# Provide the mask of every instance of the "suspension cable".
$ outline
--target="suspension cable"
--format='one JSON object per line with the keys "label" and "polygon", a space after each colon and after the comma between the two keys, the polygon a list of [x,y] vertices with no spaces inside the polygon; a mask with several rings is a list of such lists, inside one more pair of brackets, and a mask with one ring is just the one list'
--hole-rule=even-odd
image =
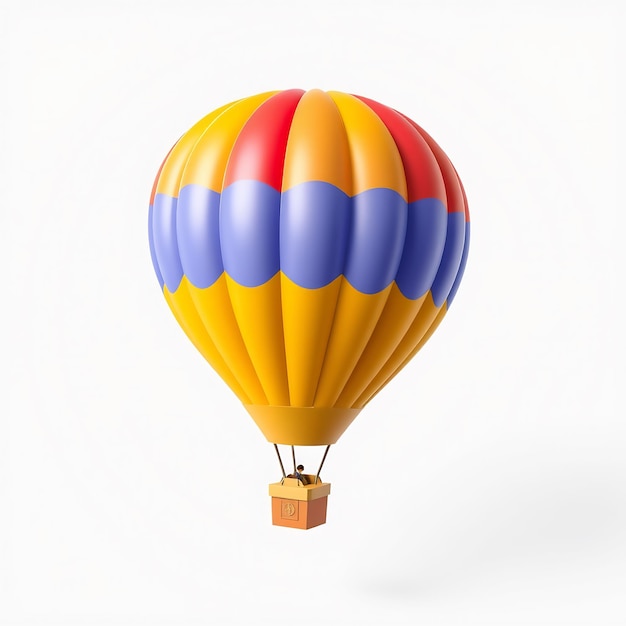
{"label": "suspension cable", "polygon": [[283,464],[279,451],[277,444],[273,444],[279,461],[282,473],[283,479],[286,478],[285,470]]}
{"label": "suspension cable", "polygon": [[322,467],[324,463],[330,447],[330,443],[326,448],[326,449],[324,454],[315,479],[315,483],[313,484],[317,484]]}
{"label": "suspension cable", "polygon": [[294,477],[297,471],[296,464],[295,450],[293,444],[291,447],[292,452],[293,464],[293,469]]}

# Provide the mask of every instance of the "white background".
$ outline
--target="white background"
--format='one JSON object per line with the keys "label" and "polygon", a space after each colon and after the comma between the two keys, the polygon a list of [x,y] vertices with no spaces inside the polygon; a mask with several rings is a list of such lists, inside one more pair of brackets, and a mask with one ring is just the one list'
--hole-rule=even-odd
{"label": "white background", "polygon": [[[623,154],[623,9],[610,2],[455,3],[451,2],[205,2],[2,3],[2,203],[0,211],[1,324],[0,485],[0,624],[7,625],[433,624],[626,624],[626,447],[622,298],[624,255]],[[472,241],[465,279],[446,319],[426,348],[361,415],[328,457],[324,477],[332,483],[327,525],[307,532],[271,527],[267,484],[279,476],[274,453],[243,409],[182,334],[163,300],[149,259],[146,207],[154,175],[169,146],[200,117],[228,101],[267,90],[291,87],[333,89],[366,95],[407,113],[434,136],[454,162],[466,187],[472,216]],[[312,470],[322,449],[306,449],[300,459]]]}

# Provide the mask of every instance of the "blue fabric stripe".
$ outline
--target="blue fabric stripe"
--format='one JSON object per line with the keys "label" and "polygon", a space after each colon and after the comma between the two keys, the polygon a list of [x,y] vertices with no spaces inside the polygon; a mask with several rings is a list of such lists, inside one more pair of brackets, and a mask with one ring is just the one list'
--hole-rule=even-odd
{"label": "blue fabric stripe", "polygon": [[200,288],[206,288],[213,284],[223,272],[222,256],[220,243],[219,222],[220,194],[199,185],[191,184],[181,189],[177,206],[176,217],[176,230],[181,263],[184,273],[193,285]]}
{"label": "blue fabric stripe", "polygon": [[465,234],[465,216],[463,212],[448,213],[446,239],[440,265],[431,289],[434,302],[437,307],[441,306],[446,300],[449,294],[460,267],[464,248]]}
{"label": "blue fabric stripe", "polygon": [[352,199],[352,220],[347,260],[344,275],[351,285],[363,293],[374,294],[388,286],[395,278],[401,258],[406,235],[407,217],[407,202],[395,191],[383,187],[364,191]]}
{"label": "blue fabric stripe", "polygon": [[254,287],[264,284],[280,270],[279,240],[280,192],[265,183],[252,180],[239,180],[227,187],[222,194],[219,216],[220,239],[224,269],[240,285]]}
{"label": "blue fabric stripe", "polygon": [[412,202],[408,206],[408,213],[407,232],[402,257],[396,278],[396,282],[403,295],[410,299],[416,299],[424,294],[431,288],[441,261],[446,239],[447,221],[447,209],[441,201],[435,198],[427,198]]}
{"label": "blue fabric stripe", "polygon": [[163,289],[164,281],[162,276],[158,265],[154,243],[153,230],[153,206],[151,203],[149,206],[148,224],[149,244],[151,258],[152,262],[158,281],[160,285],[161,289]]}
{"label": "blue fabric stripe", "polygon": [[464,246],[460,266],[451,289],[447,299],[447,306],[449,307],[454,299],[465,270],[468,255],[470,238],[470,222],[466,222],[465,227],[465,233]]}
{"label": "blue fabric stripe", "polygon": [[333,185],[325,182],[306,182],[283,192],[280,212],[280,266],[285,275],[300,286],[311,289],[323,287],[343,273],[350,230],[351,199],[345,193]]}
{"label": "blue fabric stripe", "polygon": [[154,250],[159,269],[165,284],[170,292],[177,290],[183,275],[183,272],[179,256],[176,232],[176,213],[177,199],[163,194],[157,194],[154,199],[152,218]]}
{"label": "blue fabric stripe", "polygon": [[442,202],[431,197],[408,204],[396,191],[381,188],[367,190],[352,198],[331,184],[320,181],[305,182],[283,193],[264,183],[252,180],[239,180],[227,187],[221,195],[198,185],[188,185],[181,190],[179,199],[157,193],[149,213],[149,232],[151,256],[159,282],[173,292],[178,288],[184,272],[192,284],[200,288],[209,287],[225,271],[240,285],[254,287],[264,284],[281,269],[296,284],[311,289],[321,288],[343,274],[353,287],[363,293],[378,293],[394,280],[405,297],[415,300],[431,289],[437,307],[454,297],[465,265],[469,228],[461,212],[447,214]]}

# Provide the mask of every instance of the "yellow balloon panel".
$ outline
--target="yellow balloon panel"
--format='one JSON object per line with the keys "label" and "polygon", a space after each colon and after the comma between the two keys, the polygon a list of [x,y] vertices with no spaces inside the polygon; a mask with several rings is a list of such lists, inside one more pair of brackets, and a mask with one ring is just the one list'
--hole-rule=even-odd
{"label": "yellow balloon panel", "polygon": [[299,184],[312,181],[322,181],[334,185],[348,195],[352,194],[352,175],[350,150],[343,121],[335,103],[326,93],[320,90],[312,90],[305,93],[298,104],[290,128],[285,157],[282,190],[287,190]]}
{"label": "yellow balloon panel", "polygon": [[201,289],[187,283],[190,295],[197,310],[199,316],[219,353],[223,356],[225,362],[240,385],[249,401],[254,404],[267,404],[267,399],[244,344],[238,324],[232,309],[225,274],[222,274],[214,284],[209,287]]}
{"label": "yellow balloon panel", "polygon": [[416,300],[412,300],[405,297],[394,282],[384,308],[373,333],[350,378],[347,382],[337,401],[338,406],[353,406],[361,394],[379,372],[382,366],[391,356],[411,326],[426,298],[426,294]]}
{"label": "yellow balloon panel", "polygon": [[220,193],[222,189],[225,170],[234,144],[239,133],[250,116],[260,105],[277,92],[267,92],[238,101],[226,109],[220,109],[218,115],[214,116],[206,126],[195,142],[186,164],[180,185],[182,187],[189,184],[197,184],[216,192]]}
{"label": "yellow balloon panel", "polygon": [[346,280],[342,279],[333,325],[327,348],[324,364],[314,403],[315,407],[330,407],[334,406],[370,338],[385,305],[391,286],[375,294],[365,294],[357,290]]}
{"label": "yellow balloon panel", "polygon": [[406,333],[390,357],[372,381],[354,403],[354,407],[363,407],[380,389],[394,373],[399,370],[405,360],[417,347],[439,315],[442,307],[437,307],[433,301],[431,292],[428,292],[417,315]]}
{"label": "yellow balloon panel", "polygon": [[201,319],[196,310],[195,304],[190,295],[186,278],[184,277],[175,293],[171,293],[165,286],[164,296],[173,314],[181,327],[193,344],[237,396],[245,403],[249,404],[250,400],[237,380],[234,376],[220,353],[211,339]]}
{"label": "yellow balloon panel", "polygon": [[312,407],[327,348],[328,339],[333,323],[336,305],[342,279],[339,277],[326,286],[318,289],[308,289],[297,285],[281,272],[283,326],[290,400],[291,406]]}
{"label": "yellow balloon panel", "polygon": [[274,277],[262,285],[255,287],[247,287],[240,285],[226,275],[226,280],[233,311],[249,356],[269,404],[280,406],[289,406],[289,400],[283,331],[283,325],[281,305],[281,279],[278,272]]}
{"label": "yellow balloon panel", "polygon": [[173,197],[178,197],[183,170],[191,152],[194,148],[197,142],[212,122],[235,103],[229,103],[207,115],[182,136],[170,152],[160,172],[156,189],[156,193],[164,194]]}
{"label": "yellow balloon panel", "polygon": [[387,188],[395,191],[406,200],[407,196],[406,180],[402,161],[395,142],[387,128],[380,119],[368,106],[353,96],[338,92],[328,92],[335,103],[342,117],[350,148],[353,177],[352,196],[373,188]]}
{"label": "yellow balloon panel", "polygon": [[387,378],[366,401],[366,403],[370,401],[405,367],[430,338],[437,328],[447,313],[447,306],[445,303],[439,310],[433,322],[417,344],[410,353],[406,356],[404,360]]}

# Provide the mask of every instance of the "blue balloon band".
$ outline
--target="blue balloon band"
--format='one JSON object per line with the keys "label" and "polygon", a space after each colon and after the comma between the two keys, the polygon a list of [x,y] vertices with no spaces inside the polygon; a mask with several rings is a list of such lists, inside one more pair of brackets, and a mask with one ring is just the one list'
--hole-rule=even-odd
{"label": "blue balloon band", "polygon": [[152,215],[152,234],[156,259],[155,268],[162,278],[169,291],[173,292],[177,289],[183,276],[183,270],[180,261],[176,231],[176,213],[177,199],[163,194],[155,194]]}
{"label": "blue balloon band", "polygon": [[349,196],[333,185],[325,182],[318,181],[304,183],[288,190],[282,194],[280,222],[280,251],[281,269],[292,281],[303,287],[314,289],[327,285],[343,272],[350,233],[351,209],[352,202]]}
{"label": "blue balloon band", "polygon": [[454,299],[463,276],[467,260],[469,248],[470,234],[470,222],[465,222],[465,233],[464,246],[460,265],[453,284],[447,299],[447,306],[449,307]]}
{"label": "blue balloon band", "polygon": [[148,225],[149,237],[149,245],[151,258],[156,275],[161,288],[162,290],[164,283],[164,281],[158,265],[154,242],[153,229],[153,206],[152,203],[149,207]]}
{"label": "blue balloon band", "polygon": [[254,287],[264,284],[280,270],[296,284],[311,289],[323,287],[342,274],[360,293],[377,294],[395,280],[404,297],[416,299],[431,289],[437,307],[455,293],[464,263],[466,228],[463,212],[447,214],[443,202],[433,198],[422,199],[409,204],[395,191],[383,188],[369,189],[351,198],[335,186],[321,181],[305,182],[282,193],[260,181],[240,180],[228,186],[221,195],[199,185],[188,185],[181,190],[179,200],[157,193],[150,211],[150,244],[153,262],[160,283],[172,292],[176,290],[184,274],[198,288],[208,288],[224,271],[241,286]]}
{"label": "blue balloon band", "polygon": [[406,237],[400,265],[396,277],[397,285],[405,297],[415,300],[425,294],[432,286],[440,264],[445,243],[448,218],[446,207],[440,200],[433,198],[426,198],[408,204],[408,217]]}
{"label": "blue balloon band", "polygon": [[200,288],[206,288],[213,284],[224,271],[220,242],[219,224],[220,194],[200,185],[190,184],[181,189],[177,207],[176,224],[176,229],[179,253],[183,271],[192,284]]}
{"label": "blue balloon band", "polygon": [[439,307],[445,302],[451,291],[452,287],[461,267],[461,262],[465,245],[465,216],[463,212],[448,213],[448,220],[445,244],[438,271],[432,286],[432,294],[435,305]]}
{"label": "blue balloon band", "polygon": [[390,284],[395,278],[401,258],[406,235],[407,217],[407,203],[397,192],[382,187],[362,192],[352,199],[352,219],[346,266],[343,273],[350,284],[362,293],[373,294],[379,292]]}
{"label": "blue balloon band", "polygon": [[364,293],[377,293],[390,284],[397,272],[406,233],[407,204],[398,193],[389,189],[370,189],[352,198],[331,184],[320,181],[305,182],[281,194],[266,184],[257,181],[246,180],[235,182],[223,191],[220,212],[220,240],[224,269],[239,284],[252,287],[264,284],[281,269],[295,284],[312,289],[323,287],[342,274],[355,288]]}
{"label": "blue balloon band", "polygon": [[280,192],[265,183],[253,180],[240,180],[228,186],[222,193],[219,220],[220,239],[224,268],[231,278],[241,285],[251,287],[262,285],[275,275],[280,268],[279,240]]}

